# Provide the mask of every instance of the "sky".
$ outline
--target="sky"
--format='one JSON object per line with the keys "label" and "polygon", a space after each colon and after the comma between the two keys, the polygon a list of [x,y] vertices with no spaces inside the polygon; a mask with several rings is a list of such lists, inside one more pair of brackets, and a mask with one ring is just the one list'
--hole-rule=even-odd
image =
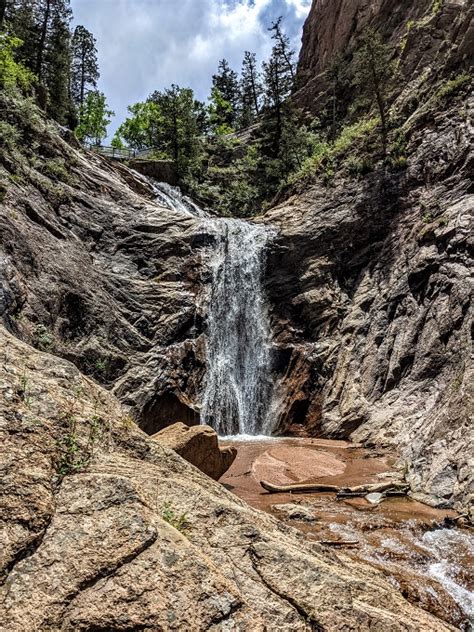
{"label": "sky", "polygon": [[138,101],[143,101],[155,90],[164,89],[173,83],[193,89],[197,98],[204,101],[209,96],[212,74],[216,72],[219,60],[225,57],[233,68],[239,72],[245,49],[255,52],[259,62],[268,57],[272,43],[267,29],[276,18],[283,15],[285,28],[295,50],[299,52],[303,23],[310,8],[311,0],[71,0],[74,17],[73,25],[82,24],[93,33],[97,41],[100,72],[99,89],[106,93],[108,104],[116,115],[109,128],[109,138],[127,115],[127,106]]}

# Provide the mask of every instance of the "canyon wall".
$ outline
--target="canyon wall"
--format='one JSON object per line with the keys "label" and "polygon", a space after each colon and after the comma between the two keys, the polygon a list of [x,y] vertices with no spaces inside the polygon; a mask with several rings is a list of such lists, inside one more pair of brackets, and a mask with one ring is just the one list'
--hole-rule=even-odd
{"label": "canyon wall", "polygon": [[[273,337],[272,365],[277,397],[272,411],[274,431],[341,437],[397,448],[414,491],[430,502],[466,507],[469,498],[470,330],[470,214],[472,210],[471,100],[468,87],[445,97],[433,98],[458,73],[468,71],[472,57],[472,5],[462,1],[442,3],[434,12],[430,3],[359,2],[314,2],[304,30],[296,101],[302,106],[323,106],[328,97],[323,74],[335,50],[354,48],[365,24],[384,25],[383,33],[401,53],[399,68],[401,80],[390,105],[406,137],[407,169],[394,170],[375,163],[372,172],[359,179],[338,171],[329,183],[317,178],[294,187],[283,202],[256,220],[273,225],[280,231],[267,257],[267,289],[271,310]],[[157,201],[153,186],[130,170],[74,148],[70,136],[1,94],[8,120],[20,130],[22,151],[3,151],[1,232],[0,257],[0,315],[9,332],[42,351],[65,358],[111,391],[129,410],[143,430],[151,434],[174,421],[198,424],[205,370],[205,303],[211,278],[209,248],[217,239],[211,224],[183,209],[171,209]]]}
{"label": "canyon wall", "polygon": [[474,38],[472,4],[464,2],[444,2],[434,11],[432,3],[352,2],[314,2],[305,26],[299,66],[300,91],[294,97],[299,106],[325,108],[331,95],[325,90],[324,75],[334,53],[345,50],[350,72],[351,53],[365,25],[379,26],[399,55],[396,83],[390,104],[391,115],[405,139],[406,166],[397,170],[378,162],[366,176],[351,177],[342,167],[329,181],[297,186],[290,197],[264,215],[263,221],[279,227],[280,235],[269,258],[268,288],[273,310],[277,346],[281,393],[278,414],[279,429],[297,431],[303,427],[316,435],[351,439],[400,449],[400,460],[417,495],[430,503],[467,506],[472,494],[472,396],[471,329],[473,176],[472,139],[472,83],[461,93],[445,99],[440,96],[452,79],[472,69]]}

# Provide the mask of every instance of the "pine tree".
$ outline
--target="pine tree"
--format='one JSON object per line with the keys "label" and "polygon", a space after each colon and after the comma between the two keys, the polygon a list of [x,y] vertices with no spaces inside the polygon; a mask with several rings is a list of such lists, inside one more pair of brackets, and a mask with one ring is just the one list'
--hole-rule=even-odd
{"label": "pine tree", "polygon": [[289,39],[282,29],[282,16],[280,16],[272,25],[268,30],[273,31],[272,39],[275,41],[274,49],[280,58],[280,64],[286,67],[286,72],[288,73],[291,80],[291,90],[295,84],[295,71],[294,52],[291,48]]}
{"label": "pine tree", "polygon": [[255,54],[248,51],[245,51],[242,67],[240,86],[242,105],[240,119],[240,127],[246,127],[252,124],[256,119],[260,113],[260,103],[262,95],[262,87],[257,67]]}
{"label": "pine tree", "polygon": [[6,16],[7,10],[7,0],[0,0],[0,29],[1,29]]}
{"label": "pine tree", "polygon": [[388,123],[387,106],[387,95],[394,76],[394,65],[391,59],[391,51],[388,45],[384,44],[381,35],[369,27],[363,34],[360,47],[356,53],[354,62],[355,66],[354,84],[358,87],[361,93],[371,102],[376,102],[381,124],[381,138],[383,155],[386,156],[387,146]]}
{"label": "pine tree", "polygon": [[34,71],[37,54],[38,29],[37,16],[35,9],[35,5],[29,0],[10,0],[6,8],[5,19],[8,23],[10,31],[23,42],[22,46],[17,52],[16,56],[19,61],[32,71]]}
{"label": "pine tree", "polygon": [[326,73],[329,84],[331,97],[330,96],[331,110],[331,120],[330,137],[335,139],[337,131],[337,123],[343,116],[341,109],[341,103],[344,107],[344,101],[343,96],[344,90],[348,87],[347,68],[347,63],[341,53],[337,53],[333,58]]}
{"label": "pine tree", "polygon": [[45,55],[45,82],[48,88],[48,103],[47,110],[48,114],[61,124],[67,124],[74,127],[73,105],[71,100],[69,87],[70,83],[71,53],[70,41],[71,35],[68,25],[60,15],[54,15]]}
{"label": "pine tree", "polygon": [[274,32],[272,37],[275,41],[270,58],[263,66],[265,105],[267,109],[266,123],[267,131],[270,141],[270,155],[278,155],[283,123],[283,105],[285,100],[291,93],[294,88],[295,82],[294,64],[293,60],[294,52],[290,47],[289,39],[283,32],[281,26],[281,16],[269,30]]}
{"label": "pine tree", "polygon": [[91,33],[83,26],[76,26],[72,40],[72,67],[71,90],[72,98],[78,107],[82,107],[88,91],[96,89],[99,76],[96,43],[95,39]]}
{"label": "pine tree", "polygon": [[[221,118],[218,124],[226,124],[233,128],[238,118],[240,105],[240,88],[237,73],[231,69],[226,59],[222,59],[219,63],[217,73],[212,76],[212,88],[219,92],[219,94],[223,101],[229,104],[230,108],[225,108],[220,114]],[[212,93],[211,98],[212,101]]]}
{"label": "pine tree", "polygon": [[204,107],[202,103],[194,99],[193,91],[189,88],[182,88],[173,84],[170,88],[163,91],[155,91],[148,100],[157,104],[162,118],[158,129],[157,148],[175,161],[178,174],[181,179],[188,177],[196,167],[200,152],[200,136],[204,130]]}

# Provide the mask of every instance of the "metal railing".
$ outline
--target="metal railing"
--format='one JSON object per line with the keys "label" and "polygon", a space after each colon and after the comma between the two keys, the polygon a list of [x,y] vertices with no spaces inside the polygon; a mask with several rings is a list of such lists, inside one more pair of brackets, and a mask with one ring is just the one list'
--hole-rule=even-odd
{"label": "metal railing", "polygon": [[118,160],[143,159],[152,158],[156,154],[157,150],[153,148],[142,150],[138,150],[127,148],[116,148],[111,146],[91,145],[87,148],[105,157]]}

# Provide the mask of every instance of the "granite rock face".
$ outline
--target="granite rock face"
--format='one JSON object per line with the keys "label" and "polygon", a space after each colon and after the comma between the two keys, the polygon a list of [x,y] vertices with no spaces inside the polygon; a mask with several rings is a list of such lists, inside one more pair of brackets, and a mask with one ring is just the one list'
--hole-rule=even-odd
{"label": "granite rock face", "polygon": [[435,12],[431,3],[395,3],[388,1],[329,2],[315,0],[305,26],[299,69],[301,88],[294,98],[304,107],[311,99],[320,106],[327,97],[316,77],[329,66],[332,54],[340,48],[350,53],[365,25],[378,26],[395,47],[403,47],[399,65],[400,78],[390,106],[393,117],[399,117],[406,144],[407,168],[395,169],[378,164],[365,177],[351,178],[342,170],[328,183],[311,183],[262,216],[262,221],[278,226],[280,233],[268,261],[268,288],[273,314],[280,399],[275,420],[279,431],[303,429],[319,436],[348,438],[368,444],[389,445],[400,450],[400,462],[417,497],[434,504],[467,508],[473,497],[472,422],[472,234],[474,199],[472,188],[472,83],[459,93],[441,98],[448,82],[473,64],[473,3],[445,2]]}
{"label": "granite rock face", "polygon": [[[0,616],[3,627],[11,632],[30,630],[98,630],[119,631],[135,629],[244,630],[313,630],[328,629],[441,631],[453,628],[408,602],[378,572],[306,540],[303,534],[252,508],[170,450],[147,436],[131,421],[114,396],[80,373],[72,363],[31,348],[0,327],[0,430],[6,450],[2,450],[2,570],[4,582],[0,590]],[[164,519],[171,509],[177,516],[186,513],[188,523],[181,533]]]}
{"label": "granite rock face", "polygon": [[[21,167],[27,174],[17,182],[9,181],[0,212],[0,318],[13,333],[38,348],[71,360],[85,373],[112,390],[127,404],[144,429],[151,434],[174,422],[199,423],[197,407],[204,365],[201,306],[204,252],[214,239],[204,222],[185,210],[170,210],[157,202],[151,185],[138,174],[117,163],[109,163],[97,155],[78,151],[62,140],[52,124],[44,129],[38,124],[33,132],[41,141],[37,156]],[[30,123],[21,116],[21,106],[3,96],[5,107],[23,135],[31,134]],[[48,169],[57,164],[64,165],[65,175],[62,180],[50,175]]]}

